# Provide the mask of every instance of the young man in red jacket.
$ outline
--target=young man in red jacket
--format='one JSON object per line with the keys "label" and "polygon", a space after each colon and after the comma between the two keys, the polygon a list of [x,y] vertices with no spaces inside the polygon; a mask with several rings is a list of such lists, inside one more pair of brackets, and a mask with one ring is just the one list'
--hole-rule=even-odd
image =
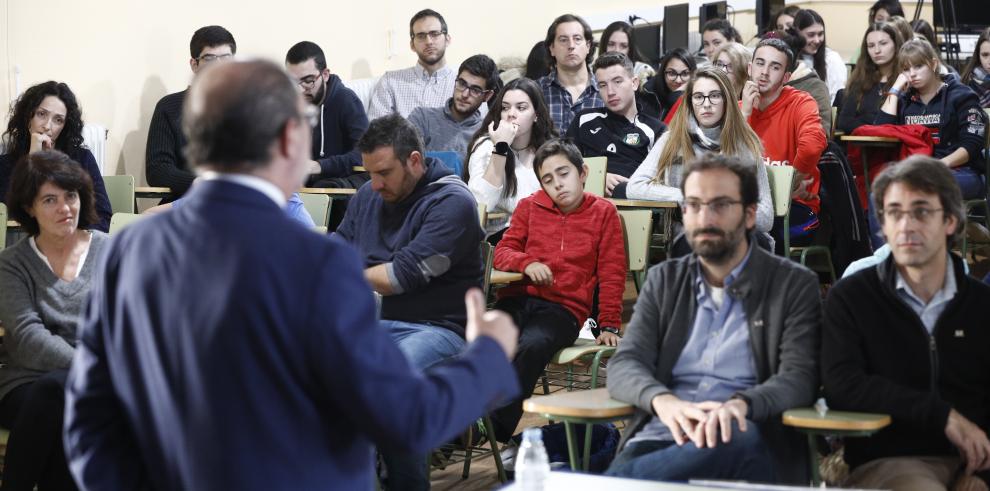
{"label": "young man in red jacket", "polygon": [[[764,157],[765,165],[789,165],[795,169],[795,180],[798,184],[792,194],[790,224],[791,245],[808,245],[818,227],[820,176],[818,164],[827,143],[815,99],[805,92],[786,85],[795,67],[795,54],[782,39],[766,38],[758,44],[749,67],[750,80],[743,87],[742,110],[752,128],[760,138],[765,150]],[[777,241],[778,253],[782,253],[783,220],[778,218],[771,233]]]}
{"label": "young man in red jacket", "polygon": [[599,286],[599,326],[598,343],[614,346],[618,343],[626,269],[626,261],[620,218],[614,205],[606,199],[582,192],[588,172],[577,146],[554,138],[537,149],[533,166],[543,189],[519,202],[510,225],[495,250],[494,265],[497,269],[524,273],[524,280],[500,290],[495,308],[509,313],[520,328],[519,346],[513,362],[524,393],[523,397],[496,411],[492,416],[497,441],[505,442],[511,437],[522,415],[522,399],[527,397],[546,365],[557,351],[573,344],[592,307],[595,287]]}

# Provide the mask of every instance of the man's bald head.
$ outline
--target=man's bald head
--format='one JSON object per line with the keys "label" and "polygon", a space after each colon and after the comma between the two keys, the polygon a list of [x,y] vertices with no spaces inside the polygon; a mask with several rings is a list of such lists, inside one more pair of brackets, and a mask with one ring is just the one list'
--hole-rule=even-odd
{"label": "man's bald head", "polygon": [[186,151],[187,159],[195,165],[207,165],[221,172],[247,172],[267,165],[272,157],[272,144],[278,141],[288,120],[303,120],[301,110],[303,106],[299,92],[282,68],[268,61],[236,61],[208,67],[201,72],[192,85],[185,103],[183,119],[183,130],[188,140]]}

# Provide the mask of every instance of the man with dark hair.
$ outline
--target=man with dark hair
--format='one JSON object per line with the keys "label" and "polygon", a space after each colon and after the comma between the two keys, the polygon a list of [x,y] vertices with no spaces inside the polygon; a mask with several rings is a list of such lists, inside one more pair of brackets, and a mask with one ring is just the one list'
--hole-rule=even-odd
{"label": "man with dark hair", "polygon": [[361,165],[360,155],[355,145],[368,126],[368,120],[362,103],[355,93],[344,85],[340,78],[328,70],[323,50],[316,44],[309,41],[302,41],[293,46],[287,53],[285,61],[286,70],[302,90],[305,99],[319,109],[319,121],[313,132],[313,142],[309,184],[316,187],[357,188],[368,180],[366,173],[354,173],[353,167]]}
{"label": "man with dark hair", "polygon": [[617,352],[609,364],[608,390],[613,398],[636,405],[637,411],[624,436],[608,474],[647,479],[684,481],[697,478],[806,483],[807,449],[804,438],[781,424],[783,410],[812,404],[818,388],[817,352],[821,313],[817,276],[801,265],[756,247],[752,236],[759,193],[754,167],[732,156],[704,154],[687,167],[682,180],[684,231],[694,253],[664,262],[650,270]]}
{"label": "man with dark hair", "polygon": [[[364,164],[371,177],[371,184],[361,187],[352,199],[336,234],[357,248],[363,260],[365,279],[381,297],[381,327],[388,332],[414,367],[424,369],[461,352],[464,346],[465,308],[460,299],[468,289],[480,286],[483,280],[483,267],[479,248],[484,235],[478,219],[476,202],[465,183],[440,161],[424,156],[423,145],[416,128],[399,115],[393,114],[372,121],[367,131],[358,143]],[[429,487],[426,455],[385,448],[383,452],[389,479],[388,489],[423,489]]]}
{"label": "man with dark hair", "polygon": [[[819,226],[820,199],[819,192],[821,180],[818,164],[827,142],[815,99],[805,92],[785,85],[789,80],[795,65],[795,54],[782,39],[768,38],[759,42],[749,65],[749,80],[744,84],[741,109],[755,133],[759,136],[764,147],[764,163],[768,166],[790,165],[795,169],[795,180],[799,184],[791,196],[790,215],[790,245],[808,245]],[[783,219],[778,217],[771,232],[776,241],[779,254],[783,254]]]}
{"label": "man with dark hair", "polygon": [[423,138],[426,151],[454,151],[463,158],[467,149],[468,141],[478,129],[488,110],[487,103],[499,89],[500,82],[497,67],[494,61],[486,55],[480,54],[468,58],[460,65],[452,96],[443,107],[421,107],[414,109],[408,119],[420,132]]}
{"label": "man with dark hair", "polygon": [[447,25],[442,15],[432,9],[425,9],[416,13],[410,21],[410,47],[418,56],[418,63],[410,68],[386,72],[378,82],[373,92],[368,113],[369,118],[374,119],[393,113],[406,117],[417,107],[442,107],[453,90],[456,74],[446,63],[445,51],[451,41]]}
{"label": "man with dark hair", "polygon": [[71,470],[81,489],[319,489],[331,484],[342,489],[372,489],[372,445],[422,452],[454,436],[490,406],[519,393],[511,365],[517,331],[505,314],[484,313],[484,300],[477,289],[466,295],[468,346],[460,358],[423,374],[412,368],[386,334],[375,327],[375,306],[356,253],[339,239],[319,235],[289,219],[280,207],[307,175],[314,111],[281,68],[267,61],[229,63],[206,70],[190,87],[184,122],[190,160],[208,170],[180,209],[150,217],[119,233],[107,253],[85,317],[68,382],[64,441]]}
{"label": "man with dark hair", "polygon": [[965,274],[963,259],[949,252],[956,237],[962,232],[965,216],[960,189],[946,164],[926,156],[913,156],[887,168],[874,180],[872,194],[883,233],[891,249],[891,258],[845,278],[830,289],[825,310],[822,351],[823,380],[827,402],[834,409],[890,414],[893,424],[868,439],[846,439],[845,458],[851,469],[848,483],[854,487],[894,489],[986,489],[990,478],[990,414],[987,403],[990,397],[990,335],[985,318],[990,299],[990,287]]}
{"label": "man with dark hair", "polygon": [[556,18],[548,29],[545,41],[546,48],[552,62],[551,72],[538,80],[551,117],[559,134],[565,134],[574,116],[581,109],[603,107],[604,103],[599,95],[594,74],[590,72],[589,67],[593,57],[594,38],[590,25],[581,17],[571,14],[565,14]]}
{"label": "man with dark hair", "polygon": [[606,196],[625,197],[625,183],[647,156],[657,138],[665,131],[666,127],[660,120],[641,113],[636,101],[636,93],[639,87],[639,80],[633,73],[634,64],[625,54],[610,52],[598,57],[593,64],[593,71],[600,96],[605,100],[605,107],[585,109],[577,113],[571,123],[566,135],[576,143],[584,157],[607,156]]}
{"label": "man with dark hair", "polygon": [[[188,89],[168,95],[159,100],[154,110],[150,124],[146,148],[146,178],[149,185],[171,188],[171,197],[165,201],[172,201],[186,193],[196,176],[187,164],[184,148],[186,144],[186,139],[182,131],[182,109]],[[193,35],[190,42],[190,56],[189,65],[194,75],[213,62],[231,60],[236,53],[236,43],[231,33],[221,26],[212,25],[200,28]]]}

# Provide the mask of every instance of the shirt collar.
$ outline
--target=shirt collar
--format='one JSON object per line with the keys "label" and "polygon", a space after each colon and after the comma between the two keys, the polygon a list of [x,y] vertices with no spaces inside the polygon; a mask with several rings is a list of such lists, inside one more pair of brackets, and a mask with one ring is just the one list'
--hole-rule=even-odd
{"label": "shirt collar", "polygon": [[286,197],[275,185],[268,181],[259,177],[247,174],[223,173],[212,171],[206,171],[201,174],[201,178],[208,181],[215,180],[233,183],[248,187],[260,192],[269,198],[280,208],[284,208],[287,203]]}
{"label": "shirt collar", "polygon": [[425,80],[429,80],[433,78],[442,79],[447,78],[452,70],[448,64],[431,74],[422,64],[417,61],[417,63],[412,68],[419,79]]}
{"label": "shirt collar", "polygon": [[895,275],[895,291],[902,292],[918,303],[920,305],[925,306],[933,304],[953,298],[957,291],[957,285],[955,277],[954,266],[951,256],[947,252],[945,277],[941,288],[935,293],[927,304],[920,299],[913,291],[908,283],[901,274],[898,268],[894,265]]}

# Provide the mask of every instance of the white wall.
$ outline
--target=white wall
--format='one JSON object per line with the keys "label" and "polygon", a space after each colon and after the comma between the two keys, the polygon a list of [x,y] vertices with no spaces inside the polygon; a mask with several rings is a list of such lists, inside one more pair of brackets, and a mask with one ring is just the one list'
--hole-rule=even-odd
{"label": "white wall", "polygon": [[[662,15],[662,6],[681,0],[623,0],[619,2],[575,0],[565,3],[511,0],[493,3],[443,0],[427,3],[392,0],[363,0],[359,2],[224,0],[205,1],[181,0],[162,1],[140,0],[0,0],[0,66],[5,71],[0,87],[0,103],[6,109],[19,92],[36,83],[51,79],[66,81],[78,95],[87,121],[104,125],[111,131],[106,174],[134,174],[140,183],[144,182],[144,150],[148,125],[156,102],[165,94],[184,89],[190,78],[188,44],[192,32],[203,25],[220,24],[232,31],[238,43],[238,55],[264,57],[280,62],[291,44],[306,39],[319,43],[327,54],[329,69],[347,79],[380,75],[383,71],[412,65],[416,57],[408,48],[408,18],[421,8],[431,7],[446,16],[453,41],[448,50],[448,61],[454,65],[472,54],[485,53],[497,60],[507,56],[524,58],[534,43],[543,38],[550,21],[565,10],[587,17],[596,29],[634,14],[656,22]],[[846,56],[855,52],[866,23],[869,0],[834,0],[798,2],[818,10],[826,20],[830,44]],[[755,0],[732,0],[737,27],[746,39],[756,34],[752,9]],[[692,0],[692,13],[703,2]]]}

